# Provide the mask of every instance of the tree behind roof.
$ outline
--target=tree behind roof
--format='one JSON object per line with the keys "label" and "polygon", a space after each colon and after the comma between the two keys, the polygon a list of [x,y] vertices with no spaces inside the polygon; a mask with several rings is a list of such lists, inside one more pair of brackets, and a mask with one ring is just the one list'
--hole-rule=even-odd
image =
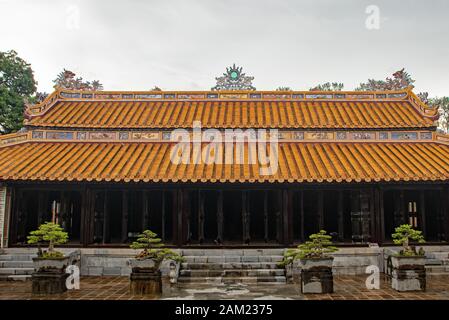
{"label": "tree behind roof", "polygon": [[24,60],[18,56],[17,52],[11,50],[6,52],[0,52],[0,134],[5,134],[17,131],[22,127],[23,121],[23,113],[25,105],[25,100],[30,98],[35,92],[37,83],[34,78],[34,75],[30,65]]}

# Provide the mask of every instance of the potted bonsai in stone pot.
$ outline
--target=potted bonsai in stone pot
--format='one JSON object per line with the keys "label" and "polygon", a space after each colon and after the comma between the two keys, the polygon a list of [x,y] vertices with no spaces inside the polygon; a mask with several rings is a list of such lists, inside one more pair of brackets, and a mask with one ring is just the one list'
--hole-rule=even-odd
{"label": "potted bonsai in stone pot", "polygon": [[411,242],[418,243],[424,243],[425,241],[421,231],[413,229],[411,225],[405,224],[395,228],[395,232],[392,236],[394,243],[403,247],[397,254],[390,255],[392,274],[391,272],[392,288],[398,291],[422,291],[426,289],[425,253],[422,247],[418,250],[416,248]]}
{"label": "potted bonsai in stone pot", "polygon": [[[47,222],[39,226],[38,230],[32,231],[28,237],[28,244],[38,244],[38,254],[36,258],[33,258],[34,271],[32,275],[32,289],[33,293],[41,293],[45,294],[60,293],[66,291],[65,281],[68,275],[65,271],[66,268],[69,264],[71,258],[54,249],[55,245],[66,243],[68,240],[68,233],[64,231],[60,225],[51,222]],[[42,250],[40,246],[43,243],[48,243],[48,247],[46,250]]]}
{"label": "potted bonsai in stone pot", "polygon": [[[285,266],[290,265],[294,268],[299,267],[300,273],[301,293],[333,293],[333,276],[332,271],[333,257],[328,254],[339,250],[332,245],[331,236],[326,234],[326,230],[321,230],[320,232],[309,236],[309,240],[299,246],[295,249],[289,249],[284,253],[284,257],[281,264]],[[299,261],[299,265],[296,265],[295,261]]]}
{"label": "potted bonsai in stone pot", "polygon": [[130,277],[130,290],[132,294],[158,294],[162,292],[162,285],[161,274],[159,267],[164,259],[169,259],[180,263],[183,259],[179,254],[169,249],[163,247],[164,245],[156,233],[146,229],[130,246],[133,249],[144,249],[136,255],[135,258],[129,260],[128,263],[132,270]]}

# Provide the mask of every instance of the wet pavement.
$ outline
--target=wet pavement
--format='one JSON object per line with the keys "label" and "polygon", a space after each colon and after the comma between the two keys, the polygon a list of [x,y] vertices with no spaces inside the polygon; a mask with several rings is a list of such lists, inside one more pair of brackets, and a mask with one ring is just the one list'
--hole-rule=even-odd
{"label": "wet pavement", "polygon": [[251,300],[255,299],[268,300],[282,299],[311,300],[435,300],[449,300],[449,276],[427,276],[427,290],[423,292],[412,292],[402,293],[392,290],[387,280],[382,276],[379,290],[370,290],[365,287],[366,276],[334,276],[334,294],[310,294],[304,295],[300,293],[298,285],[289,284],[254,285],[238,284],[222,284],[218,285],[208,284],[180,284],[172,287],[164,285],[164,293],[159,296],[137,296],[129,294],[129,277],[106,276],[100,277],[81,277],[80,290],[71,290],[63,294],[53,295],[31,295],[31,281],[20,282],[4,281],[0,282],[0,300],[40,300],[56,299],[69,300],[146,300],[159,299],[174,300],[181,299],[210,300],[227,300],[240,299]]}

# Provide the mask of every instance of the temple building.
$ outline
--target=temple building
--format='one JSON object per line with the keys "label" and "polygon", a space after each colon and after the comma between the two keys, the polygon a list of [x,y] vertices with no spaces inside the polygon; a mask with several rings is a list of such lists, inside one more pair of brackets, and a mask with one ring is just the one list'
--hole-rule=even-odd
{"label": "temple building", "polygon": [[[24,130],[0,137],[0,221],[2,246],[21,246],[26,244],[26,236],[43,222],[55,220],[69,232],[69,246],[125,246],[146,228],[158,233],[165,243],[177,246],[289,246],[303,241],[311,234],[323,228],[341,245],[389,244],[395,227],[406,222],[421,230],[429,243],[449,242],[449,136],[436,132],[437,110],[426,105],[408,88],[400,91],[366,92],[257,91],[251,86],[225,86],[231,81],[252,82],[238,70],[229,70],[211,91],[88,92],[57,89],[40,104],[28,106],[25,113]],[[212,138],[231,130],[245,136],[242,141]],[[179,132],[186,132],[191,141],[179,142]]]}

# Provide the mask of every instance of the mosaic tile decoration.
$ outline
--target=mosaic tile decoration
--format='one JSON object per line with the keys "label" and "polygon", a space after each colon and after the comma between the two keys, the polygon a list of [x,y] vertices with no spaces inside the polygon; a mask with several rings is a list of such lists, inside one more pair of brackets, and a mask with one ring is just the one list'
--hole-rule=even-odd
{"label": "mosaic tile decoration", "polygon": [[[396,141],[433,140],[433,132],[429,131],[411,131],[407,132],[401,131],[314,131],[292,130],[277,130],[277,139],[281,141],[321,141],[325,140],[346,141],[373,141],[392,140]],[[157,131],[153,130],[149,131],[93,131],[89,132],[83,131],[64,131],[42,130],[30,131],[30,139],[41,140],[81,140],[86,141],[91,140],[128,141],[171,141],[172,131]],[[254,129],[250,129],[245,132],[250,139],[262,138],[269,139],[272,131],[264,129],[258,130]],[[435,139],[440,141],[444,141],[445,137],[437,135]],[[213,129],[224,134],[225,130]],[[188,131],[192,136],[192,130]],[[3,138],[1,141],[8,140]],[[207,131],[202,132],[207,134]]]}

